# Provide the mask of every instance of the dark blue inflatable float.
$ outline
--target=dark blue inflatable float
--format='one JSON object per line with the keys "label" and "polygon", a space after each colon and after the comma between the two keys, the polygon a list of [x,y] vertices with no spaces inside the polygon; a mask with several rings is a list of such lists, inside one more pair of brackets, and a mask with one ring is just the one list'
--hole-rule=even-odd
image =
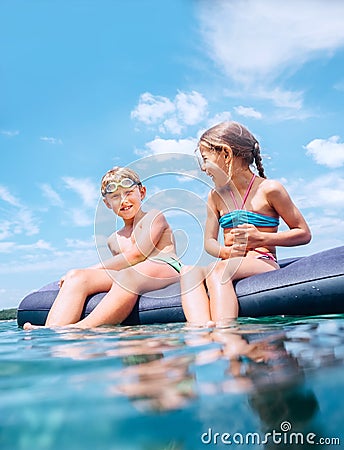
{"label": "dark blue inflatable float", "polygon": [[[237,281],[235,287],[240,306],[239,315],[243,317],[256,317],[282,315],[311,315],[344,313],[344,245],[305,257],[291,258],[279,261],[281,268],[275,271],[257,275]],[[158,291],[147,292],[139,298],[133,311],[123,324],[128,325],[181,322],[185,321],[180,298],[180,287],[178,282]],[[22,326],[27,321],[37,325],[44,325],[48,313],[58,293],[58,284],[55,282],[27,295],[21,302],[18,308],[17,317],[18,325]],[[103,298],[106,293],[99,293],[88,297],[81,317],[87,316]]]}

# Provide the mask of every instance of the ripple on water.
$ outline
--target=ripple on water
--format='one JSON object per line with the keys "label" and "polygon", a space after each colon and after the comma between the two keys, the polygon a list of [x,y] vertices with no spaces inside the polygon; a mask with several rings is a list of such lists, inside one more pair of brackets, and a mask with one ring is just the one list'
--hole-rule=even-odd
{"label": "ripple on water", "polygon": [[343,402],[344,321],[342,315],[305,318],[242,319],[215,329],[196,328],[181,324],[126,327],[107,327],[91,330],[55,330],[41,329],[28,332],[18,329],[14,321],[0,322],[0,389],[1,393],[0,416],[0,450],[34,449],[139,449],[170,448],[191,449],[204,448],[199,437],[210,428],[221,433],[258,432],[279,427],[281,422],[290,420],[295,430],[342,436]]}

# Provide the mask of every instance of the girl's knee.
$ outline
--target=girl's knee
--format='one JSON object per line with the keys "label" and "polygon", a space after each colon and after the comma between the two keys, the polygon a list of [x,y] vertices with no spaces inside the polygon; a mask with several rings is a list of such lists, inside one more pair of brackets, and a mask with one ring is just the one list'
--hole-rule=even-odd
{"label": "girl's knee", "polygon": [[182,284],[189,281],[194,280],[202,281],[205,280],[206,276],[206,271],[204,267],[198,266],[183,266],[180,273],[181,277],[181,282]]}
{"label": "girl's knee", "polygon": [[[226,261],[220,261],[211,266],[206,276],[206,278],[207,282],[212,281],[219,282],[219,280],[222,280],[225,274],[225,270],[228,262]],[[230,276],[229,279],[231,278]]]}
{"label": "girl's knee", "polygon": [[183,277],[190,275],[190,273],[198,273],[201,271],[201,267],[188,265],[185,265],[181,267],[180,275]]}

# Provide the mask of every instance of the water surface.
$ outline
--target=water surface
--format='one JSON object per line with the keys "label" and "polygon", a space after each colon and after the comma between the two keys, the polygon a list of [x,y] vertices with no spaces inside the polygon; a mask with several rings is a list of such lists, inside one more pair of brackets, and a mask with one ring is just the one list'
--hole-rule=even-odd
{"label": "water surface", "polygon": [[15,321],[0,322],[0,450],[7,450],[136,449],[140,450],[228,448],[340,448],[344,443],[343,425],[344,383],[344,316],[324,316],[309,318],[242,319],[218,329],[199,329],[182,324],[123,327],[107,327],[91,330],[35,330],[28,332],[18,329]]}

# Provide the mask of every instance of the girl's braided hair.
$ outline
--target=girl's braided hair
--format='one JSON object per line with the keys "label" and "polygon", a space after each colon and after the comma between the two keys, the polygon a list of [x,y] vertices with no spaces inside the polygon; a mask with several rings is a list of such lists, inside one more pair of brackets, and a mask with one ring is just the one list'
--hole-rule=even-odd
{"label": "girl's braided hair", "polygon": [[242,125],[236,122],[231,121],[229,122],[223,122],[215,126],[204,132],[200,139],[200,145],[203,141],[208,146],[216,151],[220,151],[229,146],[234,156],[242,158],[249,165],[255,164],[260,177],[266,178],[262,162],[259,143],[249,130]]}

